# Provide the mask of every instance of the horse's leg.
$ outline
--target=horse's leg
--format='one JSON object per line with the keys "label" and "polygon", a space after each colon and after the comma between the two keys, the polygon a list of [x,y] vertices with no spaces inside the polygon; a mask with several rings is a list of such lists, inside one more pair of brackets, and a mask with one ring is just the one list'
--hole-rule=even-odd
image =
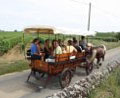
{"label": "horse's leg", "polygon": [[97,64],[99,64],[100,60],[99,56],[97,59]]}
{"label": "horse's leg", "polygon": [[102,58],[102,62],[103,61],[105,60],[105,56],[106,52],[105,50]]}
{"label": "horse's leg", "polygon": [[97,68],[99,68],[100,59],[101,58],[97,57]]}
{"label": "horse's leg", "polygon": [[103,65],[102,64],[101,60],[102,58],[100,56],[99,61],[99,66]]}

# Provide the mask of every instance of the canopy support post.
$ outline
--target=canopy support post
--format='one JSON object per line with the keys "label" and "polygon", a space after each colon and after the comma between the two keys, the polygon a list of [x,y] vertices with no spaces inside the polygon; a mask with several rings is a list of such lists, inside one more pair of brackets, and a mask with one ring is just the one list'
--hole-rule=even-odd
{"label": "canopy support post", "polygon": [[24,37],[24,33],[23,31],[22,41],[23,45],[22,46],[25,58],[26,58],[25,53],[25,42]]}

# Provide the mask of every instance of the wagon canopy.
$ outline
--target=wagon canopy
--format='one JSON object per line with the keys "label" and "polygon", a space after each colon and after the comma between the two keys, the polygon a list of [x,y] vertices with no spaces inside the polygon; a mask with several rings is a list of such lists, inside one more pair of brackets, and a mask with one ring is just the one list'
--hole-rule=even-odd
{"label": "wagon canopy", "polygon": [[95,36],[96,34],[96,32],[94,31],[80,31],[76,32],[64,32],[64,34],[71,35],[75,35],[88,36]]}
{"label": "wagon canopy", "polygon": [[35,34],[33,33],[42,34],[60,34],[73,35],[78,35],[89,36],[93,36],[97,33],[94,31],[82,31],[76,30],[72,30],[66,29],[68,30],[64,29],[59,28],[58,30],[58,28],[56,29],[55,27],[49,26],[30,26],[32,27],[28,27],[24,29],[25,34],[26,33],[30,33]]}
{"label": "wagon canopy", "polygon": [[25,34],[26,33],[30,33],[35,34],[33,33],[42,34],[61,34],[62,32],[61,31],[56,29],[55,27],[49,26],[34,26],[32,27],[28,27],[24,29]]}

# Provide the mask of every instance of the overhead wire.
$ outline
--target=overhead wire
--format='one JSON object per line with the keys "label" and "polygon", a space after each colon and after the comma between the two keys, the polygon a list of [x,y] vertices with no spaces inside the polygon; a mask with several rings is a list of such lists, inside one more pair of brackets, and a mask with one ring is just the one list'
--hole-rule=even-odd
{"label": "overhead wire", "polygon": [[[109,15],[115,18],[110,18],[109,16],[110,20],[113,20],[117,22],[119,21],[120,22],[119,18],[120,18],[120,17],[119,17],[118,17],[110,12],[96,6],[92,3],[92,7],[96,8],[97,10],[101,10],[102,13]],[[69,0],[80,4],[87,5],[88,7],[89,3],[88,3],[76,0]]]}
{"label": "overhead wire", "polygon": [[85,4],[83,5],[88,5],[89,3],[79,1],[75,0],[69,0],[77,3]]}

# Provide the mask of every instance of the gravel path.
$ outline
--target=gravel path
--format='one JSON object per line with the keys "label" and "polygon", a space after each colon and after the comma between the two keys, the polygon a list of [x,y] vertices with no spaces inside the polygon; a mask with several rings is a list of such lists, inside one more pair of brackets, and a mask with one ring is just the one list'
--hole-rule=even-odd
{"label": "gravel path", "polygon": [[[46,89],[42,89],[42,90],[38,92],[36,86],[33,84],[29,84],[25,82],[30,72],[30,70],[26,70],[28,71],[14,73],[1,76],[0,77],[0,98],[46,98],[46,96],[48,96],[52,94],[61,90],[59,84],[58,79],[57,77],[53,77],[51,81],[49,81],[49,83]],[[114,48],[116,49],[112,49],[108,51],[107,50],[106,58],[104,62],[102,67],[104,66],[113,60],[118,59],[120,58],[120,48]],[[71,85],[76,81],[80,79],[85,77],[86,75],[85,71],[83,70],[85,69],[82,69],[78,68],[76,72],[76,73],[72,79]],[[30,81],[31,81],[38,85],[42,85],[44,82],[45,78],[41,80],[38,81],[33,78],[31,78]],[[96,71],[99,69],[94,69],[94,71]]]}

